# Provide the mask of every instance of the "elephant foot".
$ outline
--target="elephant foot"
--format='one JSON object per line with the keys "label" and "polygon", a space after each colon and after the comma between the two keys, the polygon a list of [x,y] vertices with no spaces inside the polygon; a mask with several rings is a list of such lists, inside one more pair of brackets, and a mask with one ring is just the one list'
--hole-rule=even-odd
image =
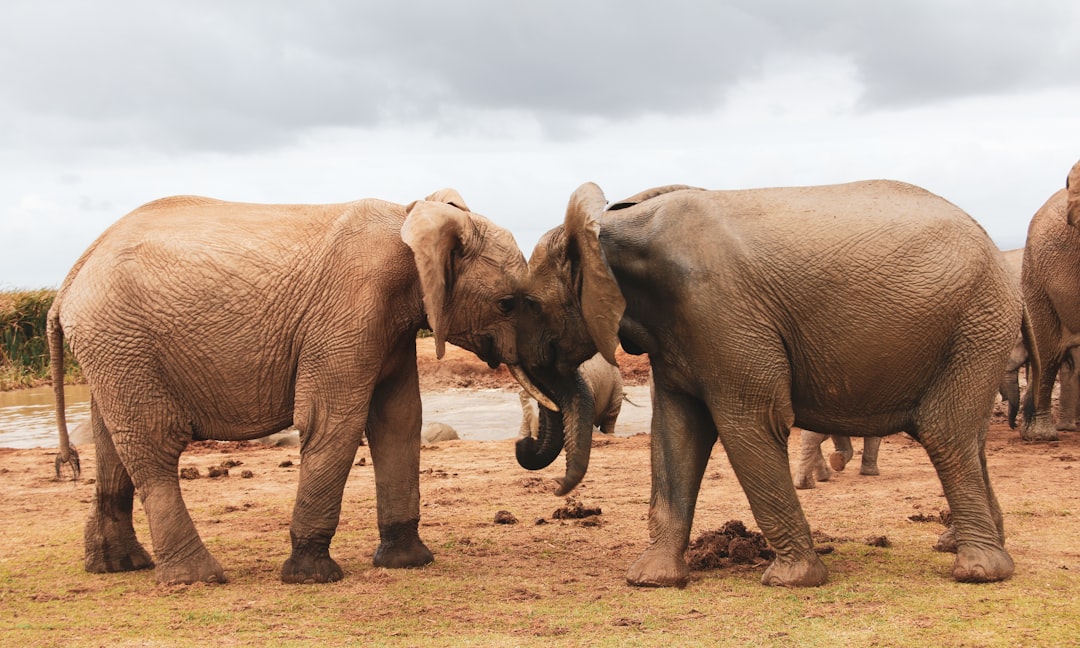
{"label": "elephant foot", "polygon": [[1044,418],[1040,418],[1033,424],[1025,425],[1021,430],[1021,438],[1025,441],[1043,442],[1050,441],[1059,441],[1058,431]]}
{"label": "elephant foot", "polygon": [[761,581],[763,585],[772,586],[795,587],[812,587],[821,585],[826,582],[828,573],[825,565],[815,553],[812,557],[795,561],[788,561],[778,558],[765,570]]}
{"label": "elephant foot", "polygon": [[413,520],[408,522],[380,525],[380,536],[381,542],[374,555],[373,562],[376,567],[397,568],[405,568],[420,567],[431,563],[434,559],[433,554],[420,539],[418,533],[418,520]]}
{"label": "elephant foot", "polygon": [[829,455],[828,461],[831,468],[836,471],[843,471],[849,459],[843,452],[834,452]]}
{"label": "elephant foot", "polygon": [[309,539],[300,539],[291,531],[292,553],[282,566],[280,579],[283,583],[292,584],[309,584],[333,582],[341,580],[344,576],[343,569],[330,557],[329,548],[331,536],[320,536]]}
{"label": "elephant foot", "polygon": [[136,540],[133,544],[127,544],[120,546],[104,543],[100,546],[91,547],[87,545],[85,553],[85,571],[92,573],[110,573],[148,569],[154,567],[154,563],[150,555]]}
{"label": "elephant foot", "polygon": [[1003,548],[992,546],[977,546],[965,545],[958,548],[957,555],[952,570],[952,577],[959,582],[994,582],[1008,579],[1014,573],[1014,564],[1010,556]]}
{"label": "elephant foot", "polygon": [[794,480],[794,485],[796,489],[803,490],[815,488],[815,480],[808,474],[803,474],[801,475],[795,475]]}
{"label": "elephant foot", "polygon": [[156,579],[159,583],[167,585],[176,584],[189,584],[198,582],[209,583],[223,583],[227,582],[223,569],[216,559],[207,552],[195,559],[190,559],[178,562],[160,562],[157,566],[155,572]]}
{"label": "elephant foot", "polygon": [[150,555],[136,538],[134,530],[128,525],[123,525],[104,516],[95,515],[88,521],[84,531],[85,571],[92,573],[110,573],[141,570],[153,567],[154,563]]}
{"label": "elephant foot", "polygon": [[1076,426],[1075,421],[1059,421],[1054,428],[1058,431],[1076,431],[1077,427]]}
{"label": "elephant foot", "polygon": [[876,476],[880,475],[878,467],[873,465],[862,465],[860,468],[860,475],[872,476]]}
{"label": "elephant foot", "polygon": [[689,580],[689,567],[683,557],[659,548],[648,548],[629,568],[626,575],[626,582],[632,586],[651,587],[674,587],[681,588],[685,587]]}

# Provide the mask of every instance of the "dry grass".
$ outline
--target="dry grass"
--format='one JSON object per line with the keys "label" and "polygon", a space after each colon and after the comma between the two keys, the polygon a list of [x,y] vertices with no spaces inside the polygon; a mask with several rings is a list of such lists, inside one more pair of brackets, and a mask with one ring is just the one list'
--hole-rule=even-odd
{"label": "dry grass", "polygon": [[[92,485],[52,482],[51,451],[0,451],[1,518],[0,631],[15,646],[179,645],[596,646],[706,645],[757,646],[1074,646],[1080,619],[1080,553],[1077,549],[1080,441],[1073,435],[1055,446],[1021,444],[1000,427],[991,436],[991,464],[1007,519],[1010,551],[1017,563],[1016,577],[1004,583],[965,586],[947,578],[953,557],[930,550],[941,524],[909,520],[913,514],[936,514],[945,504],[924,452],[910,440],[893,436],[882,445],[882,477],[868,478],[846,473],[799,496],[821,543],[834,549],[824,557],[831,580],[820,588],[791,590],[762,587],[760,563],[695,573],[685,590],[631,588],[622,580],[626,567],[645,548],[648,487],[648,437],[598,439],[589,474],[576,496],[603,514],[583,520],[556,520],[552,512],[566,503],[547,493],[548,482],[515,466],[511,442],[452,442],[423,450],[421,535],[437,556],[427,569],[401,571],[374,569],[369,561],[377,541],[371,461],[353,468],[333,552],[347,573],[343,582],[319,586],[285,586],[278,581],[278,570],[287,553],[289,520],[298,467],[278,467],[287,458],[299,463],[296,449],[251,449],[224,454],[219,447],[185,456],[180,465],[206,467],[237,458],[256,476],[183,481],[185,497],[203,537],[231,577],[227,585],[163,587],[155,583],[151,572],[96,575],[81,570],[81,526],[92,497]],[[694,536],[738,518],[755,528],[744,497],[718,448],[703,485]],[[494,524],[498,510],[512,511],[519,524]],[[150,542],[144,517],[136,505],[136,526],[142,540]],[[885,535],[891,547],[868,546],[867,538]],[[83,469],[91,476],[93,460],[86,451]]]}

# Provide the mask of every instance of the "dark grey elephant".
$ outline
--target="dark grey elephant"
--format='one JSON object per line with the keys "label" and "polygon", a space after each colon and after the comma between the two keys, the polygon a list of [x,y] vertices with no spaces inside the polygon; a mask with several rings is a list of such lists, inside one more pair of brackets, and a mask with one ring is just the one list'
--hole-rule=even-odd
{"label": "dark grey elephant", "polygon": [[[1068,173],[1064,188],[1054,193],[1035,214],[1030,222],[1024,251],[1021,278],[1023,297],[1033,331],[1027,342],[1031,356],[1027,394],[1024,399],[1025,424],[1021,431],[1022,438],[1029,440],[1057,440],[1059,429],[1075,429],[1076,401],[1080,344],[1080,161]],[[1062,383],[1058,427],[1054,425],[1051,414],[1053,381],[1059,377]],[[1066,372],[1059,376],[1061,367],[1066,367]]]}
{"label": "dark grey elephant", "polygon": [[951,574],[959,581],[996,581],[1010,577],[1015,566],[1005,548],[1001,511],[988,479],[984,445],[990,414],[1007,355],[1021,324],[1021,303],[1000,254],[981,227],[954,205],[917,187],[887,180],[832,186],[715,192],[675,185],[647,191],[604,209],[605,199],[597,185],[585,184],[571,196],[564,224],[547,233],[534,248],[523,290],[518,345],[521,372],[558,405],[562,420],[544,428],[526,468],[549,464],[566,445],[566,469],[555,493],[569,493],[586,474],[591,446],[592,397],[575,369],[598,350],[611,362],[618,343],[629,353],[649,353],[653,372],[652,493],[649,514],[650,547],[627,571],[629,584],[682,587],[689,577],[685,555],[701,481],[714,444],[720,439],[761,529],[778,556],[761,578],[764,584],[813,587],[827,577],[793,486],[786,445],[791,425],[830,434],[882,436],[904,431],[921,441],[938,472],[954,518],[958,550]]}
{"label": "dark grey elephant", "polygon": [[359,443],[366,433],[374,465],[380,543],[373,557],[376,566],[409,567],[429,563],[433,556],[418,536],[421,405],[414,342],[419,327],[432,328],[440,357],[447,340],[472,351],[493,365],[515,361],[513,305],[526,262],[509,233],[469,210],[456,191],[445,190],[407,207],[374,199],[334,205],[264,205],[232,203],[197,197],[171,197],[141,206],[114,224],[88,248],[65,279],[49,314],[49,333],[62,459],[69,459],[62,390],[63,340],[65,335],[90,385],[92,425],[97,457],[96,495],[85,530],[85,567],[95,573],[153,567],[132,526],[133,494],[138,493],[148,518],[159,582],[224,582],[225,572],[200,539],[182,499],[177,472],[180,454],[192,439],[240,440],[262,437],[296,424],[302,439],[299,485],[290,530],[292,552],[281,570],[281,580],[292,583],[336,581],[344,575],[328,550],[338,524],[343,490]]}
{"label": "dark grey elephant", "polygon": [[[835,435],[831,436],[802,429],[800,433],[800,453],[793,480],[796,489],[813,489],[816,481],[827,481],[832,477],[833,471],[842,471],[854,456],[854,449],[850,437]],[[875,476],[880,474],[877,462],[881,441],[881,437],[863,437],[863,448],[860,465],[860,475]],[[821,451],[822,444],[831,437],[835,450],[828,458],[827,462]]]}

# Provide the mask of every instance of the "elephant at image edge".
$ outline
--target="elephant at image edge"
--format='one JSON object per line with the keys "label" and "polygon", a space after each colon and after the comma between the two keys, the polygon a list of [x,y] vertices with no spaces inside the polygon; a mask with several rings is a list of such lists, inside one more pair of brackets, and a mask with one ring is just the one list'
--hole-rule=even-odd
{"label": "elephant at image edge", "polygon": [[[1023,257],[1021,280],[1024,301],[1031,323],[1033,340],[1027,340],[1031,358],[1027,391],[1024,398],[1024,426],[1020,432],[1025,440],[1056,440],[1060,429],[1075,429],[1075,405],[1068,405],[1077,401],[1077,373],[1080,362],[1080,237],[1080,161],[1069,170],[1064,188],[1054,193],[1034,215],[1029,225]],[[1054,427],[1051,412],[1053,384],[1056,377],[1061,379],[1058,426]]]}
{"label": "elephant at image edge", "polygon": [[995,392],[1022,316],[1021,301],[1003,266],[1001,255],[978,224],[950,203],[917,187],[891,181],[868,181],[843,185],[714,192],[680,186],[659,187],[605,208],[605,199],[597,185],[585,184],[571,196],[564,224],[547,233],[534,249],[523,289],[518,338],[519,370],[558,405],[562,419],[544,427],[529,465],[549,464],[566,445],[566,470],[555,493],[563,496],[585,476],[590,452],[592,401],[575,367],[598,351],[610,361],[619,342],[628,353],[649,353],[654,383],[651,445],[652,489],[648,526],[651,544],[627,572],[627,581],[635,585],[684,586],[690,577],[685,557],[699,489],[713,446],[719,437],[751,506],[756,522],[778,555],[761,579],[769,585],[812,586],[825,582],[828,572],[817,554],[789,472],[787,441],[792,424],[829,434],[882,436],[904,431],[921,441],[936,469],[953,515],[957,552],[951,573],[958,581],[995,581],[1009,578],[1015,565],[1004,547],[1003,519],[986,469],[985,440]]}
{"label": "elephant at image edge", "polygon": [[[613,435],[616,421],[621,411],[622,403],[625,399],[622,376],[618,367],[609,363],[599,353],[580,365],[579,370],[594,399],[595,407],[593,425],[599,428],[602,433]],[[519,395],[522,409],[522,422],[518,437],[537,437],[539,424],[536,400],[529,395],[528,391],[522,390]]]}
{"label": "elephant at image edge", "polygon": [[[854,450],[850,437],[835,435],[831,436],[802,429],[800,433],[800,454],[794,477],[794,484],[796,489],[811,489],[815,487],[815,481],[828,481],[832,476],[832,471],[843,471],[847,464],[854,456]],[[863,437],[863,448],[860,466],[860,475],[875,476],[880,474],[877,463],[882,437]],[[829,457],[827,463],[821,451],[822,445],[827,438],[832,439],[835,450]]]}
{"label": "elephant at image edge", "polygon": [[413,567],[431,562],[432,554],[418,536],[421,404],[414,337],[421,326],[433,329],[440,358],[447,340],[472,351],[493,366],[515,360],[512,314],[515,290],[526,269],[524,258],[508,232],[471,212],[456,191],[444,190],[407,207],[375,199],[330,205],[255,205],[186,196],[162,199],[142,206],[116,222],[90,246],[67,276],[49,313],[49,336],[62,460],[70,459],[62,393],[63,339],[65,335],[90,385],[92,425],[97,459],[96,493],[85,530],[86,570],[106,573],[154,566],[132,527],[133,494],[138,492],[149,521],[157,579],[162,582],[223,582],[225,573],[199,537],[183,501],[177,475],[179,456],[191,439],[240,440],[267,436],[295,423],[302,438],[300,476],[290,531],[292,550],[280,576],[287,583],[338,581],[344,574],[328,551],[339,520],[343,490],[359,443],[366,433],[374,465],[380,543],[373,556],[376,567]]}

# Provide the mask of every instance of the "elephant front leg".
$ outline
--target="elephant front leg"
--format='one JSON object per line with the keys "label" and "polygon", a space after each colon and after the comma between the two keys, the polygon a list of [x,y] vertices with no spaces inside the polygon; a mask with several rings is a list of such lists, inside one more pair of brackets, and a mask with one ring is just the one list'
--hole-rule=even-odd
{"label": "elephant front leg", "polygon": [[716,435],[716,429],[706,409],[699,401],[654,390],[651,448],[652,487],[648,521],[650,544],[643,554],[629,567],[625,580],[631,585],[657,587],[684,587],[689,580],[689,569],[685,557],[699,489]]}
{"label": "elephant front leg", "polygon": [[327,420],[302,432],[303,443],[299,486],[290,529],[291,555],[282,566],[281,579],[283,583],[302,584],[334,582],[342,579],[345,573],[330,555],[329,548],[340,518],[341,503],[346,482],[359,444],[360,435],[356,422],[340,419],[333,421]]}
{"label": "elephant front leg", "polygon": [[[433,554],[418,535],[420,493],[419,486],[421,405],[415,359],[401,363],[401,372],[377,385],[367,425],[367,432],[375,475],[380,543],[373,557],[374,566],[394,568],[420,567],[434,561]],[[408,348],[415,353],[415,342],[409,339]]]}

